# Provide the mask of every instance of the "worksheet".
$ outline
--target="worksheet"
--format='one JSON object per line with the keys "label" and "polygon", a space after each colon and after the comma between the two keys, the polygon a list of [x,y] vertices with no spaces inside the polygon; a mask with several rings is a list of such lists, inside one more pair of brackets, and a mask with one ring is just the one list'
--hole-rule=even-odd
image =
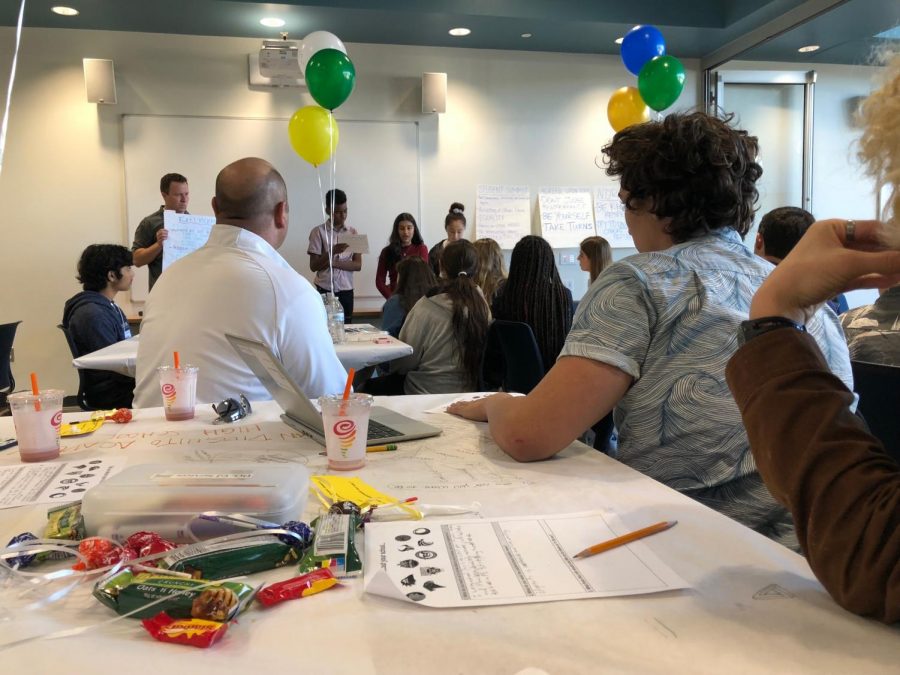
{"label": "worksheet", "polygon": [[49,503],[66,503],[81,499],[87,490],[97,485],[110,476],[122,469],[125,463],[115,464],[105,459],[97,458],[66,462],[46,462],[0,467],[0,508],[8,508],[30,504]]}
{"label": "worksheet", "polygon": [[168,237],[163,243],[163,266],[164,270],[179,259],[191,253],[206,244],[211,230],[216,221],[215,217],[182,213],[166,210],[164,214],[164,226],[168,233]]}
{"label": "worksheet", "polygon": [[348,250],[353,253],[365,254],[369,254],[369,247],[368,236],[365,234],[354,234],[342,232],[338,234],[338,243],[344,243],[348,244]]}
{"label": "worksheet", "polygon": [[[470,520],[450,519],[370,523],[365,526],[365,592],[434,607],[450,607],[513,604],[644,594],[688,588],[688,584],[655,555],[643,541],[636,541],[590,557],[574,559],[574,555],[586,548],[638,529],[626,527],[616,515],[606,512],[579,513]],[[652,536],[657,538],[678,536],[677,527]]]}

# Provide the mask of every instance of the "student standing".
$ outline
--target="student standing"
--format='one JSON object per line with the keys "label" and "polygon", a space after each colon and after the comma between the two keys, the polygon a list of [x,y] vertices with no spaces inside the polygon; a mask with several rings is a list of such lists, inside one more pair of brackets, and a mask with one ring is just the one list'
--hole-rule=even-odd
{"label": "student standing", "polygon": [[361,269],[361,254],[348,251],[347,243],[337,243],[341,234],[357,234],[356,230],[346,224],[348,215],[347,196],[343,190],[335,189],[327,191],[325,198],[325,212],[329,217],[326,222],[314,228],[310,233],[308,251],[310,258],[310,270],[315,273],[315,286],[320,293],[334,293],[343,307],[345,323],[352,323],[354,300],[354,292],[353,273]]}
{"label": "student standing", "polygon": [[134,264],[137,268],[148,264],[149,280],[149,289],[152,289],[162,272],[163,254],[163,244],[169,233],[164,227],[164,210],[170,210],[186,214],[189,201],[189,191],[187,179],[183,175],[176,173],[168,173],[160,179],[160,192],[164,203],[157,211],[144,218],[136,229],[132,248]]}
{"label": "student standing", "polygon": [[380,253],[376,275],[376,287],[387,301],[395,292],[398,281],[397,264],[402,260],[412,255],[428,262],[428,250],[423,241],[414,217],[410,214],[405,212],[399,214],[395,219],[389,240],[389,244]]}
{"label": "student standing", "polygon": [[429,253],[429,262],[436,276],[441,276],[440,262],[443,251],[446,245],[462,239],[465,231],[466,223],[464,212],[465,206],[461,203],[455,202],[450,205],[448,214],[445,217],[445,230],[447,237],[432,248]]}

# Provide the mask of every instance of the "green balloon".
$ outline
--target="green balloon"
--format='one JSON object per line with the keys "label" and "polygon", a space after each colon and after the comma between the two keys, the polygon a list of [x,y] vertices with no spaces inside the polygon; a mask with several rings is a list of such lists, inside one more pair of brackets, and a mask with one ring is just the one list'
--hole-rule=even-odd
{"label": "green balloon", "polygon": [[346,101],[353,89],[355,81],[355,68],[348,56],[339,50],[327,48],[316,52],[309,60],[306,67],[305,76],[307,85],[312,96],[319,105],[329,110],[333,110]]}
{"label": "green balloon", "polygon": [[683,91],[685,79],[685,71],[681,62],[673,56],[667,55],[655,57],[643,65],[638,76],[638,89],[645,103],[652,109],[658,112],[667,108],[675,102]]}

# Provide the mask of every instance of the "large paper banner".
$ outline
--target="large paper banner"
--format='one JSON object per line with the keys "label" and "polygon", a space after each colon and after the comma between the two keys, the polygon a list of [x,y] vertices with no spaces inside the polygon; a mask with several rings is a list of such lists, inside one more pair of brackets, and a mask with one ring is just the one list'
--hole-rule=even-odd
{"label": "large paper banner", "polygon": [[207,216],[178,213],[167,209],[164,213],[164,227],[168,232],[168,237],[163,243],[163,271],[179,259],[198,249],[205,244],[216,219],[212,216]]}
{"label": "large paper banner", "polygon": [[554,248],[577,248],[583,239],[595,235],[595,228],[592,204],[592,192],[590,188],[568,187],[541,187],[539,193],[539,204],[542,235]]}
{"label": "large paper banner", "polygon": [[624,218],[623,206],[618,196],[618,188],[614,186],[598,186],[595,192],[595,210],[597,230],[597,234],[605,238],[612,248],[634,248],[634,242],[628,231]]}
{"label": "large paper banner", "polygon": [[522,237],[531,234],[530,193],[528,186],[492,185],[478,185],[477,189],[476,210],[476,230],[478,238],[491,238],[497,241],[502,249],[512,249]]}

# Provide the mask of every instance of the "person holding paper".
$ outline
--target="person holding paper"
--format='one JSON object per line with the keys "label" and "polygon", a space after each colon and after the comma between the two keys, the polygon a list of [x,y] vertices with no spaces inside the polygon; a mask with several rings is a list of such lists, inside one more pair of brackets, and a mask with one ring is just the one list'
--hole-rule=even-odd
{"label": "person holding paper", "polygon": [[157,211],[144,218],[136,228],[132,249],[134,256],[134,265],[138,267],[148,265],[149,279],[149,288],[152,289],[162,272],[163,256],[163,243],[168,235],[163,223],[163,211],[172,210],[178,213],[187,213],[189,198],[188,180],[182,175],[177,173],[167,173],[160,179],[160,191],[164,203]]}
{"label": "person holding paper", "polygon": [[443,251],[446,245],[462,239],[465,231],[466,223],[466,218],[464,214],[465,206],[461,203],[455,202],[450,205],[448,213],[445,217],[445,230],[447,237],[432,248],[429,253],[429,261],[436,276],[441,276],[440,262]]}
{"label": "person holding paper", "polygon": [[[77,356],[90,353],[131,337],[131,331],[124,313],[114,300],[117,293],[131,288],[134,276],[132,252],[120,245],[97,244],[86,247],[78,261],[78,279],[84,290],[71,298],[65,304],[62,326],[66,329],[74,345]],[[131,408],[135,383],[135,378],[109,371],[88,369],[84,371],[84,392],[86,401],[91,408],[106,409],[123,407]]]}
{"label": "person holding paper", "polygon": [[328,191],[325,196],[325,211],[330,218],[310,232],[308,250],[310,261],[310,270],[315,273],[315,287],[321,293],[334,293],[344,309],[344,320],[347,325],[352,322],[354,302],[354,293],[353,272],[361,270],[361,255],[348,250],[348,244],[339,242],[341,233],[357,234],[356,230],[346,224],[348,215],[347,196],[343,190],[334,189]]}
{"label": "person holding paper", "polygon": [[227,341],[226,333],[257,340],[269,346],[301,389],[311,398],[343,392],[347,374],[337,357],[327,328],[325,307],[309,281],[298,274],[277,252],[287,236],[289,207],[284,179],[270,163],[258,158],[244,158],[226,166],[217,176],[212,208],[217,220],[205,245],[169,266],[148,299],[142,324],[137,361],[136,405],[143,408],[163,405],[156,368],[171,364],[173,351],[180,351],[181,361],[198,367],[197,402],[210,403],[244,394],[252,401],[271,398],[266,389]]}
{"label": "person holding paper", "polygon": [[[625,220],[639,254],[614,263],[595,280],[580,303],[573,324],[556,364],[528,396],[514,398],[504,393],[470,403],[452,405],[449,411],[471,419],[488,421],[491,434],[500,447],[518,461],[545,460],[558,452],[612,410],[619,435],[617,458],[624,463],[775,540],[796,549],[798,545],[790,515],[768,492],[755,466],[739,411],[725,383],[725,365],[737,348],[737,328],[747,317],[751,299],[773,266],[752,253],[740,240],[750,230],[762,168],[757,162],[758,140],[724,120],[698,112],[669,114],[664,120],[635,125],[619,131],[605,148],[608,175],[618,177]],[[806,325],[822,349],[831,370],[849,386],[853,385],[848,352],[836,315],[821,310]]]}
{"label": "person holding paper", "polygon": [[398,280],[397,273],[397,264],[406,257],[417,256],[428,262],[428,250],[423,241],[414,217],[408,213],[401,213],[395,219],[389,240],[389,244],[380,253],[376,275],[376,287],[386,300],[390,299],[396,289]]}

